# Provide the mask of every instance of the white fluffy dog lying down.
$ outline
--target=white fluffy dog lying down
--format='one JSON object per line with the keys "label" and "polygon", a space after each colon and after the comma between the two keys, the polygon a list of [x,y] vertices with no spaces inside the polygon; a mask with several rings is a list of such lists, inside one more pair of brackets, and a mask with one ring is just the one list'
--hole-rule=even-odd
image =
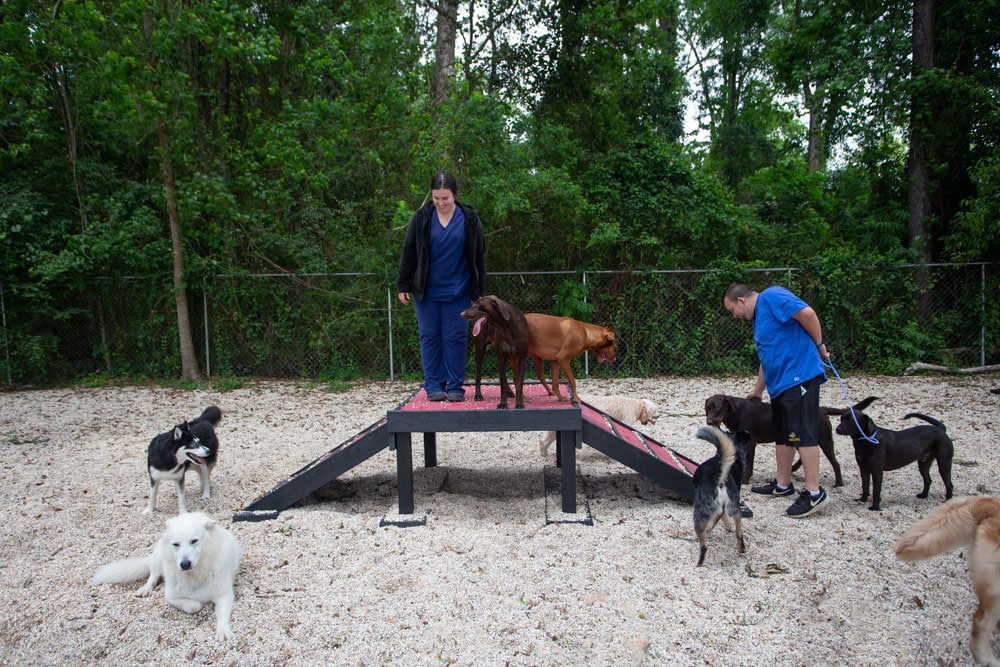
{"label": "white fluffy dog lying down", "polygon": [[[580,400],[589,404],[616,419],[630,426],[637,424],[654,424],[659,416],[658,406],[651,400],[622,395],[598,396],[580,394]],[[540,454],[544,457],[548,455],[549,446],[556,440],[556,431],[550,431],[541,439],[539,447]]]}
{"label": "white fluffy dog lying down", "polygon": [[198,612],[206,602],[214,602],[216,619],[216,638],[221,641],[232,639],[230,619],[234,603],[234,582],[240,566],[240,547],[236,539],[230,532],[203,513],[183,513],[166,521],[166,529],[149,556],[116,561],[102,567],[93,577],[92,584],[123,583],[140,580],[148,576],[147,583],[134,594],[139,597],[149,596],[162,576],[165,583],[165,598],[171,605],[189,614]]}

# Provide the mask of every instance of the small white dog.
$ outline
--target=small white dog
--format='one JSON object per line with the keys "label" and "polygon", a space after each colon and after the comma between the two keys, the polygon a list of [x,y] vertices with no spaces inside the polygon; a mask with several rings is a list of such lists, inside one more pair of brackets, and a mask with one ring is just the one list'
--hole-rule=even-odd
{"label": "small white dog", "polygon": [[[580,395],[580,400],[592,406],[629,426],[637,424],[654,424],[659,416],[659,409],[655,402],[648,399],[641,399],[629,396],[621,395],[602,396]],[[549,447],[556,439],[556,431],[550,431],[540,440],[539,449],[541,456],[547,456]]]}
{"label": "small white dog", "polygon": [[148,597],[162,576],[165,583],[165,598],[171,605],[189,614],[198,612],[206,602],[214,602],[216,619],[216,639],[223,641],[233,638],[230,619],[234,604],[234,582],[240,566],[240,546],[235,537],[214,520],[202,513],[183,513],[166,521],[166,529],[149,556],[116,561],[102,567],[93,577],[92,584],[124,583],[148,578],[144,586],[134,594],[139,597]]}

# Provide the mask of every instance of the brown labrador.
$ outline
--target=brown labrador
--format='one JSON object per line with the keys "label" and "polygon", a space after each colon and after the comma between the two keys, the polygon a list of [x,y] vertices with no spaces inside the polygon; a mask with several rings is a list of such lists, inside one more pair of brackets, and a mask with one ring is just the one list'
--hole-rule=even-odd
{"label": "brown labrador", "polygon": [[[617,353],[617,342],[615,333],[608,328],[570,318],[536,313],[526,313],[529,335],[528,354],[534,363],[540,381],[550,396],[555,395],[560,402],[568,400],[559,391],[559,369],[566,376],[573,401],[580,401],[571,367],[572,360],[587,350],[595,351],[598,362],[615,362]],[[551,388],[546,382],[544,375],[544,361],[549,361],[553,377]]]}
{"label": "brown labrador", "polygon": [[506,368],[509,360],[515,389],[515,408],[524,408],[523,386],[528,350],[528,327],[525,316],[519,309],[493,295],[480,297],[467,309],[460,314],[462,318],[473,322],[473,335],[476,340],[476,361],[475,400],[483,401],[481,390],[482,362],[486,344],[491,344],[497,356],[501,398],[497,408],[505,410],[508,406],[508,398],[511,394],[506,379]]}
{"label": "brown labrador", "polygon": [[[717,427],[723,424],[731,431],[736,432],[742,430],[748,431],[752,437],[748,444],[743,483],[748,483],[752,475],[756,443],[766,443],[775,442],[771,405],[758,399],[749,399],[720,394],[709,396],[705,403],[706,424]],[[835,486],[843,486],[842,471],[834,452],[833,429],[829,419],[830,415],[841,415],[848,412],[847,408],[835,408],[820,406],[820,421],[819,446],[831,464],[835,475]],[[870,396],[854,406],[854,410],[862,410],[872,403],[877,397]],[[794,471],[801,466],[801,461],[797,461],[793,467]]]}

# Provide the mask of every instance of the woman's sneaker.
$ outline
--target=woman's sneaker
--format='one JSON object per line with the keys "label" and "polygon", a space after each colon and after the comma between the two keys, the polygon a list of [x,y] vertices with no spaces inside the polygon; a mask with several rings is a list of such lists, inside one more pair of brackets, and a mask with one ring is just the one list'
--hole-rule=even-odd
{"label": "woman's sneaker", "polygon": [[795,492],[794,485],[792,484],[785,488],[780,488],[775,478],[763,485],[751,487],[751,492],[759,494],[781,497],[793,495]]}
{"label": "woman's sneaker", "polygon": [[824,489],[820,487],[818,495],[813,496],[811,492],[804,489],[800,494],[798,499],[787,509],[786,514],[791,517],[799,518],[808,516],[817,510],[828,501],[828,496]]}

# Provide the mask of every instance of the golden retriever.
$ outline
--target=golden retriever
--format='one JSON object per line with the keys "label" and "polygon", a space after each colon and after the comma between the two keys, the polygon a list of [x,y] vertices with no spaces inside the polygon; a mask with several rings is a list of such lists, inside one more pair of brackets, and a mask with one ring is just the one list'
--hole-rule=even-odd
{"label": "golden retriever", "polygon": [[970,546],[968,554],[968,571],[979,603],[974,614],[971,635],[971,647],[973,656],[978,663],[985,665],[1000,666],[1000,661],[993,652],[991,646],[992,633],[1000,618],[1000,577],[996,576],[1000,568],[1000,499],[993,497],[968,497],[952,499],[939,507],[905,531],[898,541],[895,552],[899,559],[905,561],[921,560],[945,553],[961,546]]}

